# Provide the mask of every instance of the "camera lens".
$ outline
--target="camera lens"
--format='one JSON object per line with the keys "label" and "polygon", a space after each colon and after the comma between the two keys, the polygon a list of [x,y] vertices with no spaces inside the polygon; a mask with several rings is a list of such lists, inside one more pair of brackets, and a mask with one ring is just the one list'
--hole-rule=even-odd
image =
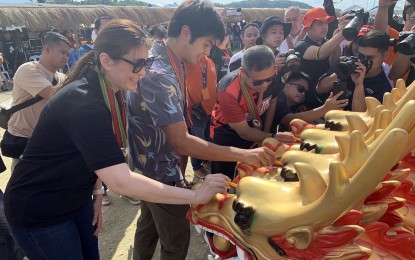
{"label": "camera lens", "polygon": [[346,40],[350,41],[356,38],[363,24],[363,20],[356,16],[343,28],[342,33]]}
{"label": "camera lens", "polygon": [[415,35],[413,34],[411,34],[407,37],[396,46],[396,51],[405,55],[413,55],[415,52]]}

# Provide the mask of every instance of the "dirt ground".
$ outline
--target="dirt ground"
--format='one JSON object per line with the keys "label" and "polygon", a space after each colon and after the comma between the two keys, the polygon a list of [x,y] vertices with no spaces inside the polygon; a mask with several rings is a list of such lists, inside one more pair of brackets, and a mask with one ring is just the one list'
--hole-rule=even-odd
{"label": "dirt ground", "polygon": [[[107,206],[103,206],[103,214],[104,218],[102,231],[99,237],[100,254],[102,260],[126,260],[132,259],[134,234],[136,229],[136,221],[140,214],[140,206],[131,204],[126,200],[110,192],[110,196],[112,200],[111,204]],[[193,226],[191,226],[191,240],[187,260],[201,260],[207,259],[208,251],[207,245],[203,239],[203,235],[196,232]],[[7,167],[6,172],[0,173],[0,189],[4,190],[10,177],[10,172],[11,158],[1,156]],[[186,177],[189,181],[193,179],[193,172],[189,161],[186,172]],[[2,92],[0,95],[0,103],[10,98],[11,92],[6,93]],[[153,259],[160,259],[159,247],[158,245]],[[0,128],[0,138],[2,138],[4,130]]]}

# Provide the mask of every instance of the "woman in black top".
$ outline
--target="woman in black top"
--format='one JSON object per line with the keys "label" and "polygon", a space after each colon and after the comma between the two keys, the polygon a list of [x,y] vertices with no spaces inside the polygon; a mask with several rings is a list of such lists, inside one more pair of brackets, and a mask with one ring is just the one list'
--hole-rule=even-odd
{"label": "woman in black top", "polygon": [[102,180],[116,193],[157,203],[180,204],[205,203],[217,193],[225,191],[228,179],[221,175],[208,176],[201,187],[194,191],[165,185],[130,171],[123,153],[126,142],[126,123],[123,90],[134,91],[140,78],[145,75],[145,68],[151,66],[153,60],[148,58],[145,35],[134,22],[126,20],[113,20],[102,28],[96,39],[94,50],[85,55],[75,66],[64,83],[62,88],[48,103],[43,110],[33,134],[7,186],[5,194],[5,212],[11,228],[11,233],[28,258],[32,260],[41,259],[91,259],[86,254],[89,249],[83,242],[92,235],[78,225],[79,221],[88,221],[92,224],[92,219],[81,219],[88,215],[83,212],[93,196],[93,219],[97,226],[94,235],[98,234],[101,223]]}

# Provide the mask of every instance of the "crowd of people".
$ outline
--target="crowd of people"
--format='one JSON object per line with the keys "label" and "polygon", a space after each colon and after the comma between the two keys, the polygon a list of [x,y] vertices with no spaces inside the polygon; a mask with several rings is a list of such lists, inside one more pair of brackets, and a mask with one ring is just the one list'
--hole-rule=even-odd
{"label": "crowd of people", "polygon": [[[389,26],[388,10],[396,4],[397,0],[380,0],[374,23],[358,27],[354,36],[345,38],[344,29],[354,17],[348,12],[337,18],[330,11],[318,6],[303,13],[298,7],[287,8],[283,17],[272,16],[261,22],[256,21],[244,22],[225,27],[223,16],[208,0],[187,0],[176,9],[168,26],[158,25],[144,31],[132,21],[105,16],[97,17],[94,44],[80,45],[76,62],[66,76],[58,70],[67,63],[70,56],[71,42],[64,36],[52,31],[45,36],[40,60],[24,63],[17,70],[14,77],[13,107],[33,98],[33,103],[13,114],[1,143],[2,155],[13,158],[12,174],[4,194],[4,213],[0,211],[0,231],[8,246],[9,257],[25,256],[30,259],[99,259],[98,236],[102,225],[102,206],[111,203],[107,190],[121,195],[133,204],[140,204],[141,211],[134,240],[134,260],[150,260],[160,239],[162,259],[186,259],[191,233],[186,216],[190,204],[205,204],[217,193],[229,192],[229,182],[235,178],[236,162],[262,166],[272,165],[275,159],[273,151],[260,145],[265,138],[273,138],[288,145],[297,141],[290,128],[291,120],[298,118],[310,123],[319,123],[329,110],[366,111],[365,97],[373,97],[382,103],[384,94],[391,91],[397,78],[405,78],[409,84],[415,77],[411,52],[395,53],[396,46],[404,42],[398,31],[413,31],[415,27],[415,9],[409,4],[404,11],[405,22],[401,27]],[[189,155],[195,180],[186,179],[185,172]],[[198,189],[189,189],[202,180]],[[415,52],[415,43],[410,42],[411,50]],[[0,203],[3,197],[0,190]]]}

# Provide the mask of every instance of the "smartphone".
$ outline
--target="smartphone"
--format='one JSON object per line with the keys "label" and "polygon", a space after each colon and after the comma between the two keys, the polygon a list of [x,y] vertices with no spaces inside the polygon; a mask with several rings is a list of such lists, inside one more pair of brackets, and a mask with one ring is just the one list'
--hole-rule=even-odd
{"label": "smartphone", "polygon": [[348,99],[348,95],[347,82],[343,81],[337,82],[337,81],[333,83],[333,96],[337,95],[339,92],[343,91],[343,93],[341,95],[337,100],[341,100]]}

